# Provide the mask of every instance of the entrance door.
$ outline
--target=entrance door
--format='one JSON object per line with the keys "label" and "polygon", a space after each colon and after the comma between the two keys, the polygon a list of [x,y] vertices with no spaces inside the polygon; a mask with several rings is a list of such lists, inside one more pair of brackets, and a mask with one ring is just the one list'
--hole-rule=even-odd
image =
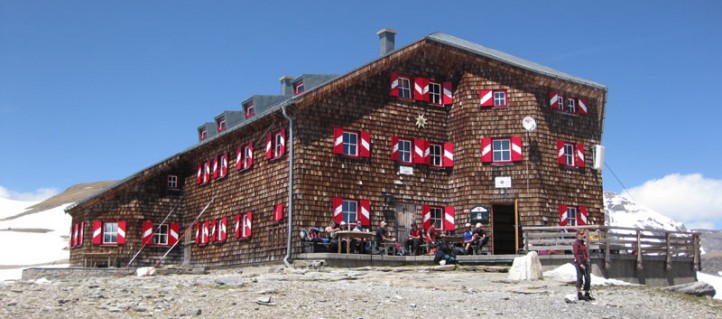
{"label": "entrance door", "polygon": [[406,238],[412,222],[420,223],[415,220],[416,214],[416,205],[412,204],[404,203],[398,203],[394,206],[395,210],[394,222],[393,223],[389,220],[387,220],[391,229],[391,235],[402,241]]}
{"label": "entrance door", "polygon": [[515,227],[514,223],[515,221],[515,214],[514,205],[492,205],[493,223],[493,232],[492,236],[493,244],[493,250],[494,254],[516,254]]}

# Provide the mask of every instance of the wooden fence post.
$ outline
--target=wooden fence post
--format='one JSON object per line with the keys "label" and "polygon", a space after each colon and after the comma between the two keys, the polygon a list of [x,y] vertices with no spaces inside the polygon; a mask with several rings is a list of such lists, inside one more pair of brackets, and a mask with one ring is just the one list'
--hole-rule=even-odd
{"label": "wooden fence post", "polygon": [[604,231],[605,250],[605,255],[604,259],[605,265],[604,264],[605,270],[609,270],[611,267],[611,259],[610,244],[609,233],[609,229],[605,227],[603,231]]}
{"label": "wooden fence post", "polygon": [[637,235],[637,245],[636,249],[637,257],[637,270],[642,270],[643,268],[642,261],[641,232],[638,228],[636,231]]}
{"label": "wooden fence post", "polygon": [[665,232],[666,236],[666,255],[667,253],[666,260],[666,270],[669,271],[672,269],[672,256],[670,239],[671,235],[670,232]]}
{"label": "wooden fence post", "polygon": [[694,264],[694,269],[695,271],[699,271],[701,270],[700,251],[700,242],[699,234],[694,232],[693,237],[694,258],[693,262]]}

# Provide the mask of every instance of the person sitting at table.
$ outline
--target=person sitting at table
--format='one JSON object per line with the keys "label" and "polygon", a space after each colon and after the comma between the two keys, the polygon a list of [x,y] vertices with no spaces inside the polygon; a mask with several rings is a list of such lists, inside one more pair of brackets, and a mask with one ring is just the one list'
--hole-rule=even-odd
{"label": "person sitting at table", "polygon": [[[366,245],[366,241],[364,238],[360,237],[356,237],[352,238],[351,246],[353,250],[357,251],[359,253],[364,253],[364,250]],[[361,224],[357,221],[355,226],[352,230],[352,232],[364,232],[364,230]]]}
{"label": "person sitting at table", "polygon": [[474,234],[475,234],[471,227],[471,223],[466,223],[465,226],[465,230],[463,234],[463,240],[464,253],[468,255],[472,255],[472,246],[474,243]]}
{"label": "person sitting at table", "polygon": [[[340,225],[337,225],[333,219],[325,229],[326,234],[329,239],[330,247],[329,246],[330,251],[337,251],[338,247],[338,239],[335,233],[341,230]],[[341,225],[345,224],[341,221]]]}
{"label": "person sitting at table", "polygon": [[396,239],[394,237],[390,237],[388,236],[388,232],[386,228],[387,227],[387,223],[385,221],[381,221],[380,225],[377,229],[375,236],[375,240],[377,244],[377,247],[380,248],[382,243],[396,243]]}
{"label": "person sitting at table", "polygon": [[475,229],[473,235],[473,240],[472,245],[476,245],[478,247],[478,251],[481,252],[482,248],[488,243],[489,239],[489,238],[484,231],[480,222],[475,225]]}
{"label": "person sitting at table", "polygon": [[419,246],[420,247],[422,240],[421,232],[416,223],[412,223],[405,245],[406,249],[410,252],[411,255],[415,255],[418,251]]}

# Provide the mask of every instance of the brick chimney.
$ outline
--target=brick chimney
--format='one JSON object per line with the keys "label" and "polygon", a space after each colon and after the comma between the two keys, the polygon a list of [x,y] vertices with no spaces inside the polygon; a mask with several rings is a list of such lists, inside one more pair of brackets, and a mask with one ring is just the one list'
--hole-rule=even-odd
{"label": "brick chimney", "polygon": [[293,78],[289,76],[283,76],[280,78],[281,86],[281,95],[286,96],[293,96],[294,94],[294,89],[292,83]]}
{"label": "brick chimney", "polygon": [[394,51],[395,40],[395,36],[396,32],[393,29],[385,28],[377,32],[380,39],[380,56],[384,56]]}

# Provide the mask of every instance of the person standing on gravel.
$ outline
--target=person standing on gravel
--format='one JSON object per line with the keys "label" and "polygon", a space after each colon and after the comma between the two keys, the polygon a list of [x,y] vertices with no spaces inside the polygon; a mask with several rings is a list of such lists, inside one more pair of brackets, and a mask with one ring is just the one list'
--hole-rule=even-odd
{"label": "person standing on gravel", "polygon": [[[584,242],[585,230],[580,228],[576,233],[576,240],[573,245],[573,250],[577,275],[576,285],[578,300],[591,301],[596,299],[591,297],[589,292],[590,288],[591,267],[588,255],[588,249]],[[582,280],[585,293],[582,296]]]}

